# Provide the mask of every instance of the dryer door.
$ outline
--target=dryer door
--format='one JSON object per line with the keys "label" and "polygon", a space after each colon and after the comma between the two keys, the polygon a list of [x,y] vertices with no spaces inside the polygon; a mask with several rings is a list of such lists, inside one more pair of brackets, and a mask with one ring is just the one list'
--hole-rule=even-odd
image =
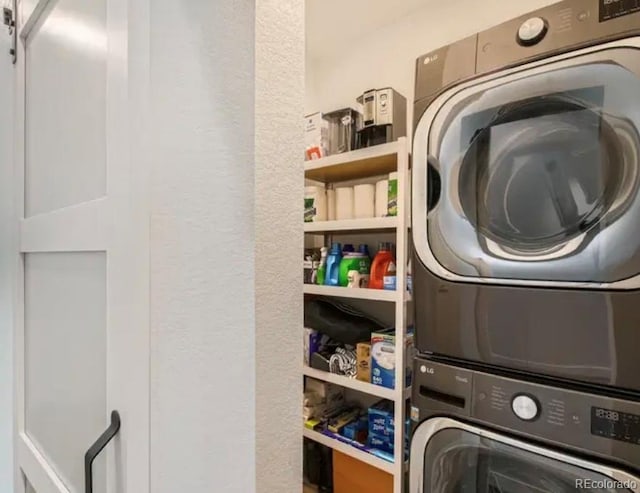
{"label": "dryer door", "polygon": [[640,288],[640,52],[634,39],[602,47],[493,75],[453,89],[436,99],[419,122],[414,139],[414,184],[413,210],[414,246],[423,263],[433,272],[447,279],[513,284],[591,285],[595,287]]}
{"label": "dryer door", "polygon": [[640,492],[640,479],[633,477],[622,471],[535,446],[446,418],[435,418],[425,422],[416,429],[411,446],[410,493],[617,493]]}

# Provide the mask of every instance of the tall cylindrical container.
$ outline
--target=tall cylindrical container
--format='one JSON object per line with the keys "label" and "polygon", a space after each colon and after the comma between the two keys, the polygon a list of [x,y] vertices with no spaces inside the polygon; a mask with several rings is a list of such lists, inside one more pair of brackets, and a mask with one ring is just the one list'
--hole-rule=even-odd
{"label": "tall cylindrical container", "polygon": [[354,215],[354,191],[353,187],[340,187],[335,190],[336,194],[336,220],[344,220],[353,219]]}

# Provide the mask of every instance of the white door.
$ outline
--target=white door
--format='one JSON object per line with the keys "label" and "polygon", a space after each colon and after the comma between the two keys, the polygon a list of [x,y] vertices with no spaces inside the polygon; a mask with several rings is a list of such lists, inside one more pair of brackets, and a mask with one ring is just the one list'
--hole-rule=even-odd
{"label": "white door", "polygon": [[[149,472],[148,240],[142,182],[132,158],[129,125],[127,0],[24,0],[18,10],[19,47],[16,71],[17,109],[16,184],[18,219],[16,330],[16,491],[43,493],[147,493]],[[93,484],[86,484],[85,453],[110,426],[112,411],[118,411],[122,427],[93,463]]]}

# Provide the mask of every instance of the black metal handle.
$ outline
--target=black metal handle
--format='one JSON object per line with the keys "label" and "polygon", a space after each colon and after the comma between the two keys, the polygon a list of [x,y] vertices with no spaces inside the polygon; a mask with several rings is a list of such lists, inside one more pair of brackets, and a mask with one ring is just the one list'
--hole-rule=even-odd
{"label": "black metal handle", "polygon": [[111,423],[109,427],[88,450],[85,455],[85,493],[93,493],[93,477],[92,466],[95,459],[111,440],[113,439],[120,429],[121,425],[121,420],[118,411],[114,410],[111,414]]}

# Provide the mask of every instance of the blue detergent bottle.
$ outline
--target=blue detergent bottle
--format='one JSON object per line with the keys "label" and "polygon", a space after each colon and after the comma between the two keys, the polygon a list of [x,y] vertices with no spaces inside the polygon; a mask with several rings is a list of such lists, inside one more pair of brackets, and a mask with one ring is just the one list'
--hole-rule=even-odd
{"label": "blue detergent bottle", "polygon": [[330,251],[326,258],[325,281],[325,285],[332,286],[339,286],[339,269],[342,258],[342,245],[339,243],[333,243]]}

